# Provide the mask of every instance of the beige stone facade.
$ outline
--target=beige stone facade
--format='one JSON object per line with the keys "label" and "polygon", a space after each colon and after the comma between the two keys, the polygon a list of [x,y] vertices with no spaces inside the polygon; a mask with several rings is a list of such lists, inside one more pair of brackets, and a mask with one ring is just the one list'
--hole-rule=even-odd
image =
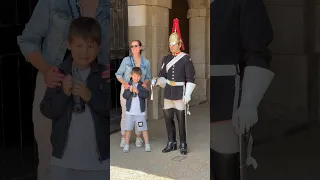
{"label": "beige stone facade", "polygon": [[[140,39],[145,49],[143,54],[151,63],[151,70],[152,76],[157,76],[163,56],[168,53],[168,47],[169,27],[169,23],[173,20],[169,18],[169,10],[175,11],[172,6],[172,0],[128,0],[128,19],[129,41],[136,39]],[[189,22],[189,53],[193,61],[196,71],[196,83],[197,85],[192,96],[192,102],[209,100],[209,79],[210,75],[209,68],[209,36],[210,25],[209,18],[210,4],[209,0],[184,0],[188,5],[189,9],[185,15]],[[154,100],[148,102],[148,119],[158,119],[162,117],[163,94],[161,89],[157,88],[154,92]]]}

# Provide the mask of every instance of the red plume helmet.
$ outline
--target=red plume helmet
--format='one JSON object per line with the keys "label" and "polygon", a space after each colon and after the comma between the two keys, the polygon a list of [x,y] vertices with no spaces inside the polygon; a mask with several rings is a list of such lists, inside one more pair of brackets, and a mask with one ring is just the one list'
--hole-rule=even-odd
{"label": "red plume helmet", "polygon": [[185,50],[183,40],[182,42],[182,38],[179,25],[179,21],[176,17],[173,21],[172,32],[172,34],[176,33],[181,41],[181,49],[184,51]]}

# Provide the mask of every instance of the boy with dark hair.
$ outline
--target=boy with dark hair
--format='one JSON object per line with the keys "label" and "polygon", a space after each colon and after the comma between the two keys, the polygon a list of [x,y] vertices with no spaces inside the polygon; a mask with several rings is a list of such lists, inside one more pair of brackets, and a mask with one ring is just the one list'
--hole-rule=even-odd
{"label": "boy with dark hair", "polygon": [[[49,180],[69,180],[73,179],[80,180],[104,180],[108,178],[110,174],[110,136],[109,132],[110,114],[110,94],[109,85],[106,80],[101,77],[101,73],[105,70],[105,66],[100,65],[95,61],[100,49],[101,37],[101,29],[99,24],[95,19],[87,17],[80,17],[72,21],[70,26],[68,40],[68,48],[71,52],[71,56],[66,58],[59,68],[60,72],[66,76],[61,87],[51,88],[47,88],[43,99],[40,105],[41,113],[48,118],[52,120],[52,127],[51,140],[53,148],[52,159],[51,157]],[[75,107],[79,103],[81,104],[76,109]]]}
{"label": "boy with dark hair", "polygon": [[148,137],[146,117],[146,113],[145,111],[146,107],[145,100],[148,96],[148,91],[142,85],[141,78],[142,72],[140,68],[138,67],[133,67],[131,73],[131,79],[129,82],[130,86],[126,89],[125,90],[123,94],[124,99],[126,99],[126,117],[124,126],[125,134],[125,144],[123,150],[123,152],[129,152],[129,145],[131,134],[131,132],[135,124],[138,131],[142,131],[143,136],[145,143],[145,150],[146,152],[150,152],[151,150]]}

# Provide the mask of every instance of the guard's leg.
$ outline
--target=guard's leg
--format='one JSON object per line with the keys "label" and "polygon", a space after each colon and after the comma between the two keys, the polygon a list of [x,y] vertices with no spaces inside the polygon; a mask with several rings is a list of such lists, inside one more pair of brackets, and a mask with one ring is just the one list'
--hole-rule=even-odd
{"label": "guard's leg", "polygon": [[171,100],[164,99],[164,114],[166,126],[168,138],[168,142],[166,147],[161,151],[164,153],[166,153],[177,149],[176,134],[176,132],[174,120],[174,105]]}
{"label": "guard's leg", "polygon": [[211,164],[210,162],[211,170],[212,175],[213,173],[214,180],[240,180],[240,176],[239,165],[240,165],[239,158],[239,141],[238,136],[235,132],[234,128],[231,121],[223,121],[211,123],[211,139],[210,137],[211,143]]}
{"label": "guard's leg", "polygon": [[179,129],[180,143],[180,152],[182,155],[186,155],[187,154],[187,150],[186,133],[186,127],[185,110],[185,105],[182,100],[177,100],[179,101],[174,101],[175,109],[175,111],[177,119]]}
{"label": "guard's leg", "polygon": [[46,180],[49,172],[49,163],[51,158],[52,152],[52,147],[50,139],[52,127],[52,121],[42,115],[42,114],[39,107],[40,103],[41,102],[45,92],[46,88],[43,75],[40,73],[38,73],[36,83],[33,106],[33,119],[34,131],[35,139],[37,143],[38,151],[39,165],[38,163],[37,174],[38,180]]}

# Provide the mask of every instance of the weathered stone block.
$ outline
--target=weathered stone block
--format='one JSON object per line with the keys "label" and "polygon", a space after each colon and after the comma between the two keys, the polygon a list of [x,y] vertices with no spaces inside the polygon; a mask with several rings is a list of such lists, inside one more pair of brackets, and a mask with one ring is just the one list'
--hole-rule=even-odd
{"label": "weathered stone block", "polygon": [[269,121],[277,120],[286,121],[293,121],[302,123],[307,121],[308,114],[307,107],[307,98],[308,92],[307,85],[308,81],[307,70],[307,63],[306,56],[301,56],[289,55],[287,56],[274,56],[272,63],[272,69],[275,74],[275,77],[266,94],[260,108],[262,120]]}
{"label": "weathered stone block", "polygon": [[299,56],[291,55],[285,56],[275,56],[272,62],[272,69],[275,74],[275,77],[259,107],[259,120],[252,130],[254,138],[259,141],[264,141],[269,139],[282,137],[284,132],[289,130],[308,121],[308,113],[307,98],[308,94],[307,85],[307,62],[305,56]]}
{"label": "weathered stone block", "polygon": [[206,73],[207,67],[206,69],[206,64],[198,63],[194,63],[195,72],[196,72],[195,78],[204,79],[206,78]]}
{"label": "weathered stone block", "polygon": [[128,29],[128,33],[129,31],[128,36],[129,41],[128,43],[132,41],[133,40],[138,40],[136,39],[140,40],[143,45],[147,44],[147,27],[145,26],[129,26]]}
{"label": "weathered stone block", "polygon": [[[147,14],[148,10],[148,6],[144,5],[140,5],[138,6],[128,6],[128,26],[146,26],[147,24],[147,20],[148,16]],[[140,18],[137,18],[138,17]]]}
{"label": "weathered stone block", "polygon": [[157,26],[168,27],[169,25],[169,12],[168,8],[160,7],[156,6],[152,6],[151,9],[151,14],[148,15],[151,16],[152,20],[152,26]]}
{"label": "weathered stone block", "polygon": [[[207,39],[206,32],[206,18],[204,17],[197,17],[189,19],[189,25],[190,23],[189,30],[189,47],[190,55],[194,63],[206,63],[206,43]],[[200,27],[205,27],[203,28],[198,28]],[[199,47],[203,47],[204,48],[199,48]]]}
{"label": "weathered stone block", "polygon": [[195,82],[196,86],[192,94],[192,100],[201,101],[205,101],[207,98],[207,93],[208,95],[207,89],[207,85],[209,85],[208,80],[206,79],[198,79],[196,78]]}
{"label": "weathered stone block", "polygon": [[158,46],[165,47],[163,46],[168,46],[168,40],[169,36],[168,34],[169,30],[168,27],[157,26],[153,26],[152,28],[151,26],[151,33],[150,33],[152,41],[152,46],[154,47]]}
{"label": "weathered stone block", "polygon": [[274,39],[271,44],[270,47],[273,53],[280,54],[304,54],[304,41],[305,37],[304,26],[304,6],[269,6],[267,7],[269,14],[270,19],[274,30]]}

